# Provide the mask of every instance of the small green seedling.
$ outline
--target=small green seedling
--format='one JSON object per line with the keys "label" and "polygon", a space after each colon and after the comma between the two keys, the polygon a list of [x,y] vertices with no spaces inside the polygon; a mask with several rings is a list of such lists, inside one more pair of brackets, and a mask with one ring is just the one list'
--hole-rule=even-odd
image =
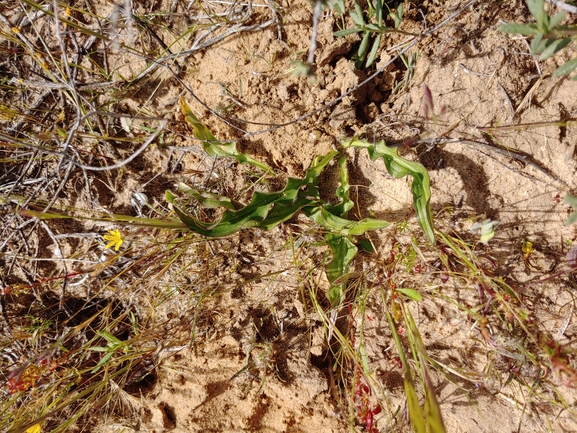
{"label": "small green seedling", "polygon": [[[577,26],[561,26],[560,24],[566,16],[566,12],[562,11],[550,17],[546,12],[544,0],[527,0],[527,5],[536,22],[531,24],[509,23],[499,26],[499,30],[508,33],[532,36],[531,49],[532,54],[539,55],[539,60],[545,60],[553,56],[571,43],[577,33]],[[554,77],[561,77],[569,74],[577,68],[577,57],[561,65],[553,74]],[[572,79],[577,81],[577,75],[573,75]]]}
{"label": "small green seedling", "polygon": [[[335,36],[345,36],[356,33],[362,33],[361,41],[358,47],[353,54],[352,59],[355,63],[357,69],[368,68],[374,63],[377,57],[382,37],[383,34],[398,31],[403,15],[403,5],[401,4],[397,7],[395,11],[391,11],[387,5],[385,5],[389,10],[389,14],[394,21],[394,28],[387,27],[383,23],[383,0],[367,1],[368,10],[364,12],[359,2],[355,0],[355,9],[349,13],[354,23],[354,28],[343,29],[334,33]],[[337,10],[345,10],[344,7],[337,5]]]}
{"label": "small green seedling", "polygon": [[117,350],[122,350],[126,354],[129,350],[129,346],[124,342],[120,340],[111,334],[107,332],[103,331],[97,331],[97,336],[98,336],[106,340],[107,343],[105,347],[103,346],[92,347],[88,350],[105,353],[96,366],[92,369],[91,373],[93,374],[97,372],[110,361],[112,357]]}

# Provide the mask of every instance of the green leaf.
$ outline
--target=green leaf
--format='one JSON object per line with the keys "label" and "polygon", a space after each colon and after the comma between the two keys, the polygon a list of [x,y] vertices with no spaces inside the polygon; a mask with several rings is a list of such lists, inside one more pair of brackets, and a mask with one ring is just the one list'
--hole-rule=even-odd
{"label": "green leaf", "polygon": [[356,236],[364,234],[367,231],[379,229],[387,227],[390,223],[386,221],[382,220],[367,218],[360,221],[353,221],[341,218],[329,212],[321,206],[308,206],[303,208],[303,212],[311,219],[330,232],[344,236]]}
{"label": "green leaf", "polygon": [[542,61],[547,59],[552,56],[565,47],[573,40],[570,38],[565,38],[563,39],[553,40],[549,40],[546,44],[547,48],[543,50],[541,54],[539,59]]}
{"label": "green leaf", "polygon": [[544,5],[544,0],[527,0],[527,3],[529,10],[536,20],[537,21],[537,25],[540,30],[546,30],[546,18],[548,18],[545,12]]}
{"label": "green leaf", "polygon": [[567,75],[577,68],[577,57],[562,65],[553,73],[553,77],[561,77]]}
{"label": "green leaf", "polygon": [[534,24],[526,24],[510,23],[506,23],[508,24],[503,24],[498,27],[498,31],[499,30],[505,33],[515,34],[530,35],[537,35],[541,34],[541,33]]}
{"label": "green leaf", "polygon": [[347,143],[342,143],[345,147],[350,146],[364,148],[368,150],[370,156],[372,160],[382,157],[389,172],[394,178],[400,178],[408,175],[414,178],[411,188],[413,197],[413,204],[415,209],[418,222],[430,242],[435,246],[435,236],[430,205],[430,182],[428,174],[423,165],[417,162],[407,160],[398,155],[398,148],[388,148],[383,141],[374,144],[364,140],[354,139]]}
{"label": "green leaf", "polygon": [[361,28],[352,28],[350,29],[345,29],[338,31],[334,32],[334,36],[337,37],[341,36],[345,36],[363,31],[363,29]]}
{"label": "green leaf", "polygon": [[543,40],[543,34],[539,33],[531,42],[531,53],[534,54],[540,54],[545,50],[546,46],[546,40]]}
{"label": "green leaf", "polygon": [[367,53],[368,48],[368,44],[371,36],[369,32],[365,32],[362,39],[357,52],[357,57],[359,61],[364,61],[365,58]]}
{"label": "green leaf", "polygon": [[[287,185],[282,191],[269,193],[261,192],[255,192],[250,203],[246,206],[239,209],[227,209],[219,221],[209,223],[201,221],[187,214],[177,205],[173,193],[166,192],[166,198],[173,206],[175,212],[181,220],[191,230],[202,235],[210,237],[219,237],[226,236],[246,228],[258,228],[269,230],[290,218],[306,206],[313,208],[320,206],[317,187],[318,178],[324,168],[339,152],[333,151],[323,157],[315,158],[311,167],[307,170],[303,179],[289,178]],[[360,229],[357,227],[352,227],[352,231]]]}
{"label": "green leaf", "polygon": [[226,157],[232,157],[242,164],[247,163],[259,168],[268,173],[272,173],[272,171],[267,165],[263,164],[247,155],[237,151],[235,142],[224,142],[218,141],[209,129],[195,116],[190,107],[182,97],[180,100],[181,110],[188,122],[192,125],[194,132],[194,136],[202,142],[203,148],[206,153],[213,158]]}
{"label": "green leaf", "polygon": [[375,23],[371,23],[369,24],[368,24],[363,28],[365,31],[379,33],[384,33],[391,32],[391,29],[385,26],[380,25]]}
{"label": "green leaf", "polygon": [[344,14],[344,13],[346,9],[345,0],[335,0],[333,3],[333,7],[336,13],[341,15]]}
{"label": "green leaf", "polygon": [[373,244],[370,239],[365,238],[361,238],[363,239],[360,239],[359,244],[363,252],[364,251],[370,253],[375,253],[375,249]]}
{"label": "green leaf", "polygon": [[340,183],[336,191],[336,195],[340,200],[339,204],[332,206],[327,206],[326,209],[333,214],[343,218],[347,218],[349,210],[353,208],[354,204],[350,197],[349,193],[350,189],[346,155],[341,155],[338,160]]}
{"label": "green leaf", "polygon": [[397,332],[395,324],[387,308],[385,312],[387,319],[399,357],[403,366],[404,382],[405,393],[407,400],[407,404],[413,429],[417,433],[427,433],[423,415],[415,389],[410,366],[406,358],[404,347]]}
{"label": "green leaf", "polygon": [[343,301],[346,289],[346,282],[339,284],[333,284],[337,279],[347,274],[350,265],[357,253],[357,248],[347,236],[342,236],[330,233],[326,233],[325,239],[332,252],[332,259],[327,265],[325,271],[328,279],[331,284],[331,287],[327,295],[333,307],[340,305]]}
{"label": "green leaf", "polygon": [[429,361],[424,344],[419,331],[408,308],[404,313],[405,324],[407,325],[407,333],[410,343],[417,355],[421,378],[425,389],[425,404],[423,412],[427,433],[446,433],[446,431],[442,417],[440,407],[436,397],[437,392],[430,379],[427,364]]}
{"label": "green leaf", "polygon": [[[573,207],[575,209],[577,209],[577,197],[572,195],[567,194],[564,198],[564,203],[569,205]],[[576,220],[577,222],[577,212],[573,212],[568,218],[565,224],[567,226],[573,224]]]}
{"label": "green leaf", "polygon": [[418,291],[414,289],[402,288],[397,288],[396,291],[402,294],[410,299],[418,302],[422,301],[422,296]]}
{"label": "green leaf", "polygon": [[242,204],[232,200],[228,197],[222,196],[205,191],[202,191],[196,188],[191,187],[181,182],[177,184],[178,190],[197,199],[202,205],[208,208],[214,208],[223,207],[230,210],[236,210],[241,208]]}
{"label": "green leaf", "polygon": [[377,56],[380,45],[382,35],[379,34],[375,39],[373,43],[373,45],[366,62],[366,67],[370,67],[374,62]]}
{"label": "green leaf", "polygon": [[354,23],[357,27],[363,27],[365,24],[364,16],[363,15],[363,11],[358,1],[355,1],[355,11],[350,11],[350,15]]}
{"label": "green leaf", "polygon": [[561,11],[556,14],[550,19],[549,26],[548,30],[550,31],[555,29],[560,22],[564,19],[566,15],[566,11]]}
{"label": "green leaf", "polygon": [[376,18],[378,25],[382,25],[383,9],[382,4],[382,0],[376,0],[375,4],[375,8]]}
{"label": "green leaf", "polygon": [[397,8],[395,15],[394,14],[395,29],[398,29],[402,21],[403,15],[403,4],[401,3]]}

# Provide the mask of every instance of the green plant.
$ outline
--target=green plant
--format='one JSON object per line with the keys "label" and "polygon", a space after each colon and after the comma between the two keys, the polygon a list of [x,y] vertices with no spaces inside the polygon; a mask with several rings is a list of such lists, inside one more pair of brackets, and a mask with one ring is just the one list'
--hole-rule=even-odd
{"label": "green plant", "polygon": [[[509,23],[499,26],[499,30],[507,33],[518,34],[533,36],[531,43],[531,54],[538,55],[540,60],[546,60],[568,46],[574,39],[577,32],[577,26],[562,26],[560,25],[566,15],[566,11],[561,11],[550,17],[545,9],[545,4],[544,0],[527,0],[527,5],[536,22],[531,24]],[[566,76],[577,68],[577,58],[568,61],[562,65],[554,72],[553,76],[558,77]],[[577,74],[571,78],[577,81]]]}
{"label": "green plant", "polygon": [[[181,191],[196,199],[207,208],[225,208],[219,221],[204,222],[186,212],[178,203],[174,194],[167,190],[166,197],[183,223],[192,231],[204,236],[215,237],[227,236],[242,229],[251,228],[270,230],[301,212],[324,229],[326,242],[334,255],[326,267],[326,274],[331,286],[328,296],[333,306],[340,305],[345,295],[348,270],[358,251],[352,238],[362,235],[367,231],[383,228],[389,225],[387,221],[369,218],[358,221],[348,219],[348,213],[354,205],[349,196],[349,182],[346,156],[335,150],[315,159],[303,178],[289,178],[284,189],[274,192],[254,192],[249,205],[243,205],[228,198],[185,185],[180,186]],[[407,160],[398,155],[397,149],[387,147],[383,141],[374,144],[364,140],[353,139],[342,144],[346,147],[366,148],[372,159],[383,158],[388,171],[397,179],[408,175],[413,177],[412,194],[418,221],[430,242],[436,243],[429,203],[430,193],[428,173],[421,164]],[[195,137],[202,141],[205,150],[215,157],[235,157],[239,162],[251,164],[268,171],[268,167],[236,151],[234,142],[220,142],[196,117],[186,102],[182,98],[180,107],[187,120],[193,127]],[[338,204],[330,204],[319,197],[318,183],[321,173],[337,156],[340,184],[336,191]]]}
{"label": "green plant", "polygon": [[[354,24],[354,28],[342,29],[334,33],[335,36],[345,36],[357,33],[361,33],[361,42],[352,54],[352,58],[355,62],[357,69],[368,68],[374,63],[377,57],[383,33],[397,32],[403,17],[403,6],[401,3],[395,10],[391,10],[387,4],[384,4],[394,22],[394,28],[385,26],[383,14],[384,12],[382,0],[367,1],[367,11],[364,11],[359,2],[355,0],[355,7],[354,11],[350,11],[350,16]],[[343,13],[346,9],[343,4],[337,3],[335,7],[337,11]]]}

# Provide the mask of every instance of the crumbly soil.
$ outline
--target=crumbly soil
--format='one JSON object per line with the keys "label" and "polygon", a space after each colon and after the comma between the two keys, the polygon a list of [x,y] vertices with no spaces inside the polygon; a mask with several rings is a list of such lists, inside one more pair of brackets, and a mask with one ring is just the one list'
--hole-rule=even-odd
{"label": "crumbly soil", "polygon": [[[209,185],[211,190],[246,202],[256,171],[227,160],[207,160],[180,111],[179,100],[182,96],[219,139],[236,139],[238,149],[269,165],[281,176],[269,185],[279,189],[288,176],[302,176],[316,156],[328,153],[345,135],[406,145],[399,150],[406,158],[422,162],[431,176],[431,204],[437,229],[470,240],[479,254],[490,258],[493,273],[517,288],[544,331],[569,351],[575,350],[574,281],[563,260],[576,236],[575,227],[564,225],[571,210],[562,197],[575,189],[577,128],[553,123],[577,119],[577,80],[552,78],[555,67],[575,55],[574,50],[540,63],[531,55],[525,39],[497,31],[499,23],[530,19],[524,1],[488,2],[465,11],[409,50],[405,57],[419,55],[410,72],[399,58],[363,87],[356,87],[376,69],[358,70],[348,56],[359,36],[334,37],[339,18],[326,11],[319,24],[315,79],[293,76],[291,60],[306,58],[310,40],[312,14],[309,1],[299,0],[279,4],[275,14],[268,7],[257,7],[246,26],[279,18],[266,28],[234,34],[209,47],[177,59],[170,69],[160,68],[133,82],[147,63],[121,50],[108,54],[112,71],[131,85],[112,109],[120,113],[151,115],[171,120],[163,144],[156,142],[140,156],[112,175],[74,172],[54,206],[135,215],[131,200],[135,192],[145,193],[152,208],[167,209],[163,193],[180,182]],[[297,217],[269,232],[246,231],[192,248],[182,263],[133,288],[135,298],[148,291],[161,293],[155,314],[141,307],[142,322],[155,323],[155,341],[159,346],[150,378],[110,401],[96,416],[82,419],[90,432],[336,432],[368,430],[349,411],[354,367],[337,365],[326,339],[328,332],[310,300],[310,290],[323,299],[328,284],[320,266],[327,256],[323,247],[293,245],[295,239],[312,244],[323,237],[306,218]],[[371,161],[365,152],[348,150],[354,218],[379,217],[398,224],[370,235],[377,253],[360,257],[355,271],[379,276],[379,263],[386,264],[395,241],[405,249],[415,242],[423,255],[415,260],[424,270],[397,281],[398,288],[408,284],[428,296],[410,306],[430,357],[446,367],[446,375],[430,370],[448,432],[577,431],[574,411],[577,394],[550,370],[543,372],[530,363],[516,363],[515,343],[496,331],[492,340],[454,304],[480,306],[478,288],[456,277],[448,281],[437,270],[433,252],[416,225],[408,179],[392,179],[382,161]],[[370,399],[384,408],[376,417],[375,431],[409,431],[403,378],[378,289],[367,292],[364,312],[339,312],[348,329],[361,330],[373,389]],[[466,2],[405,1],[404,32],[421,33],[436,26]],[[105,247],[92,239],[62,238],[60,252],[47,236],[37,257],[70,257],[80,251],[96,260]],[[55,233],[101,233],[118,226],[93,222],[47,222]],[[146,255],[142,249],[160,233],[136,227],[122,229],[134,257]],[[375,67],[385,66],[410,36],[386,34]],[[182,34],[188,25],[182,15],[172,15],[167,26],[154,29],[167,42]],[[495,237],[484,246],[469,227],[488,218],[498,222]],[[320,184],[329,196],[339,174],[330,169]],[[424,116],[423,101],[426,87],[431,91],[435,113]],[[523,259],[522,241],[532,241],[535,251],[529,260]],[[7,299],[7,313],[17,315],[20,301]],[[186,37],[170,45],[173,52],[188,48]],[[77,297],[87,296],[82,283],[69,289]],[[117,148],[116,158],[128,157],[133,147]],[[40,265],[38,272],[48,275],[58,266]],[[98,296],[114,296],[114,288],[107,287]],[[410,147],[419,137],[430,142]],[[125,127],[136,132],[139,120]]]}

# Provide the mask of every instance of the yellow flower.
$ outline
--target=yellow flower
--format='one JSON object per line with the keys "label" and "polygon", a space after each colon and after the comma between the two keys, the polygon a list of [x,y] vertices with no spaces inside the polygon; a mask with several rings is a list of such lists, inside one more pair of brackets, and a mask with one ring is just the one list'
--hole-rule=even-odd
{"label": "yellow flower", "polygon": [[106,246],[106,250],[114,245],[115,251],[118,251],[123,242],[122,236],[118,229],[116,230],[110,230],[108,234],[103,235],[104,239],[108,241],[109,241]]}
{"label": "yellow flower", "polygon": [[31,427],[27,428],[25,433],[40,433],[41,431],[41,426],[40,424],[36,424]]}
{"label": "yellow flower", "polygon": [[534,252],[533,243],[529,241],[523,240],[522,243],[522,251],[524,254],[525,258],[527,258]]}

